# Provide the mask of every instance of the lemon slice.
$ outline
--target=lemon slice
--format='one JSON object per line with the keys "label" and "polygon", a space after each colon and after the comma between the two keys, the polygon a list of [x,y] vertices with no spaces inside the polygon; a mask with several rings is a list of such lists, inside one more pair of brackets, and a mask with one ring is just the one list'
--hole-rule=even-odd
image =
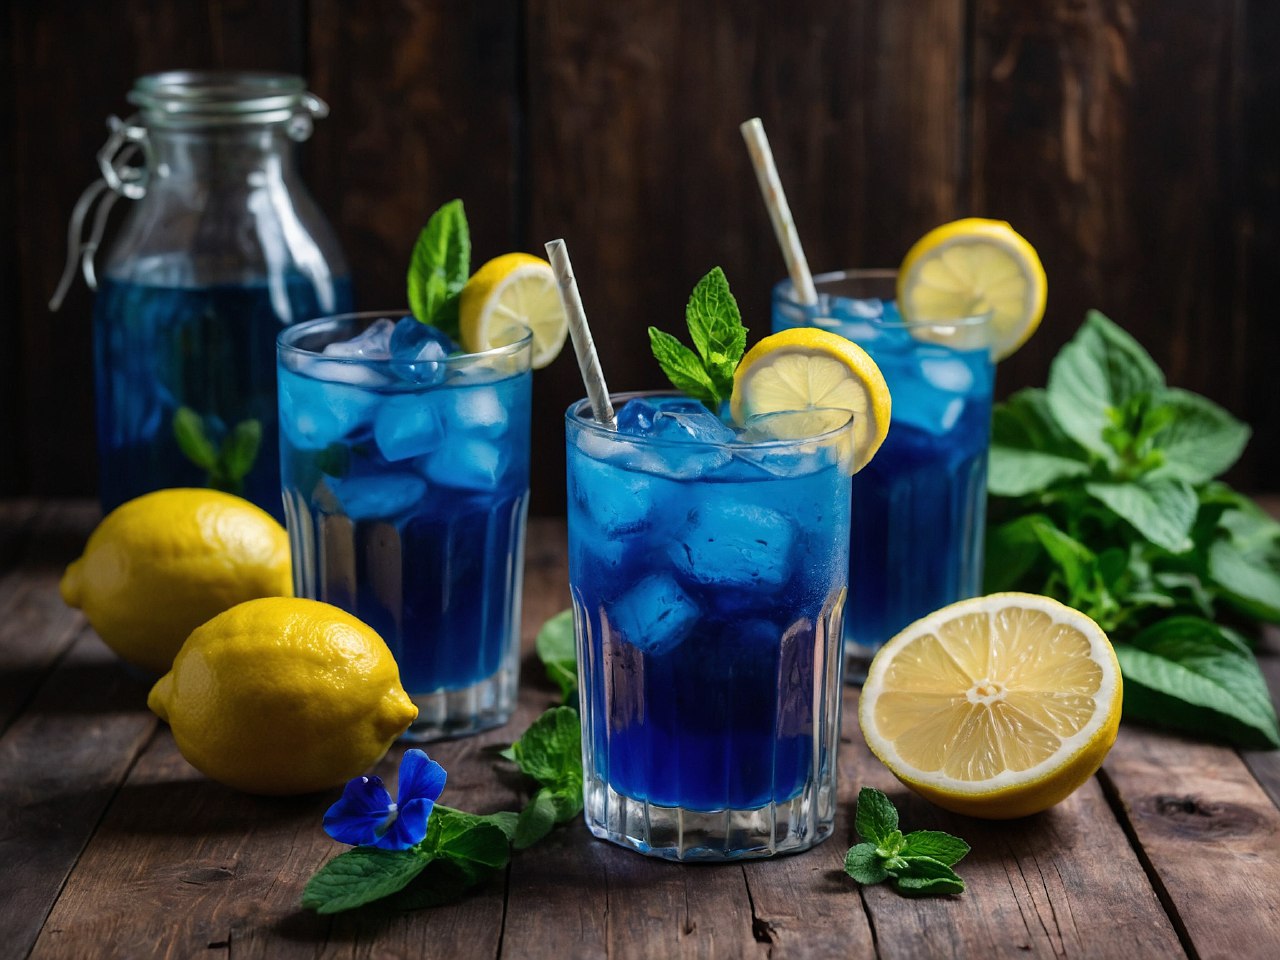
{"label": "lemon slice", "polygon": [[852,413],[853,472],[857,472],[871,460],[885,438],[890,424],[891,400],[889,390],[877,365],[861,347],[833,333],[815,328],[794,328],[774,334],[758,342],[743,358],[735,372],[731,403],[732,418],[741,426],[753,418],[782,411],[843,410]]}
{"label": "lemon slice", "polygon": [[1096,772],[1116,738],[1121,711],[1122,684],[1118,662],[1106,634],[1090,618],[1046,596],[1004,592],[951,604],[907,627],[877,653],[869,669],[859,708],[862,731],[870,749],[902,782],[933,803],[959,813],[994,819],[1019,817],[1041,811],[1064,799]]}
{"label": "lemon slice", "polygon": [[[899,269],[897,295],[899,307],[906,319],[943,321],[967,318],[991,312],[992,350],[997,361],[1012,355],[1036,331],[1045,310],[1047,283],[1043,266],[1033,246],[1005,222],[972,217],[944,224],[926,234],[910,248]],[[933,339],[927,330],[915,332],[924,339]]]}
{"label": "lemon slice", "polygon": [[515,330],[526,327],[532,334],[532,367],[539,370],[552,362],[561,353],[568,331],[568,324],[555,275],[549,263],[537,257],[522,253],[509,253],[487,261],[468,281],[460,294],[459,317],[462,345],[468,352],[478,352],[511,342]]}

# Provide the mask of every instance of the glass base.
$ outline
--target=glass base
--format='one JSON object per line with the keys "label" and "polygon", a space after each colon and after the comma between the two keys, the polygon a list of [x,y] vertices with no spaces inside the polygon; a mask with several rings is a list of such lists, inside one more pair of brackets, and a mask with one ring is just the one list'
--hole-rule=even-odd
{"label": "glass base", "polygon": [[409,694],[412,700],[419,709],[418,718],[399,739],[404,742],[421,742],[467,735],[504,725],[510,718],[514,710],[518,677],[518,665],[500,670],[492,676],[469,687],[456,690],[441,690],[424,694]]}
{"label": "glass base", "polygon": [[746,810],[692,811],[677,807],[660,806],[621,795],[599,778],[589,777],[585,789],[585,818],[592,835],[649,856],[676,861],[725,861],[763,858],[806,850],[829,837],[834,827],[835,792],[834,777],[824,789],[811,787],[789,801]]}

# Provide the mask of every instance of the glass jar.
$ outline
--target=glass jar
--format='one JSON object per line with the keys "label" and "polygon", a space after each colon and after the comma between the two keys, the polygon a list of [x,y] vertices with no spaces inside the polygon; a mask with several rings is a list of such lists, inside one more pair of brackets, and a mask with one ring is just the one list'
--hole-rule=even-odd
{"label": "glass jar", "polygon": [[[124,122],[112,118],[112,136],[98,156],[104,178],[82,196],[72,228],[77,237],[96,195],[103,196],[90,237],[79,249],[86,279],[95,290],[94,329],[100,495],[105,511],[150,489],[208,485],[242,495],[281,518],[274,342],[282,326],[351,309],[351,288],[347,266],[332,230],[298,176],[294,145],[310,136],[313,118],[327,115],[327,107],[296,76],[248,72],[176,71],[140,77],[128,98],[140,111]],[[92,261],[108,205],[119,195],[136,200],[97,272]],[[141,152],[142,164],[129,164]]]}

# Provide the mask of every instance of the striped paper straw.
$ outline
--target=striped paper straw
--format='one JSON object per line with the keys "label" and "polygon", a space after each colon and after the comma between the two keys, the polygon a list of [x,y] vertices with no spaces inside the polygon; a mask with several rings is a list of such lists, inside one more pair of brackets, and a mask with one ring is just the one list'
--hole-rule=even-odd
{"label": "striped paper straw", "polygon": [[557,239],[544,244],[549,260],[558,281],[562,300],[567,316],[570,335],[595,420],[610,430],[617,430],[616,419],[574,275],[564,239]]}
{"label": "striped paper straw", "polygon": [[798,301],[810,305],[817,303],[817,294],[776,167],[763,125],[759,118],[753,118],[741,124],[740,128],[755,170],[761,192],[770,216]]}

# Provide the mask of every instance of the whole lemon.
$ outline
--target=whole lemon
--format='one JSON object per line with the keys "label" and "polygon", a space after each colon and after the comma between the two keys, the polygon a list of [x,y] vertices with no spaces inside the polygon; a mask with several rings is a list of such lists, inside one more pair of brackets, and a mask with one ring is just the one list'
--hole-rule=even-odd
{"label": "whole lemon", "polygon": [[61,581],[61,596],[69,606],[80,608],[106,644],[129,663],[160,673],[168,670],[178,649],[193,629],[224,610],[251,598],[292,595],[289,546],[286,532],[270,515],[242,498],[213,490],[176,488],[152,492],[125,503],[106,516],[90,536],[82,556],[69,565]]}
{"label": "whole lemon", "polygon": [[329,604],[304,599],[266,598],[241,603],[197,628],[182,647],[171,668],[151,689],[147,706],[170,724],[180,752],[191,764],[211,779],[250,793],[281,795],[313,792],[344,783],[374,765],[419,712],[401,685],[396,661],[380,636],[357,618]]}

